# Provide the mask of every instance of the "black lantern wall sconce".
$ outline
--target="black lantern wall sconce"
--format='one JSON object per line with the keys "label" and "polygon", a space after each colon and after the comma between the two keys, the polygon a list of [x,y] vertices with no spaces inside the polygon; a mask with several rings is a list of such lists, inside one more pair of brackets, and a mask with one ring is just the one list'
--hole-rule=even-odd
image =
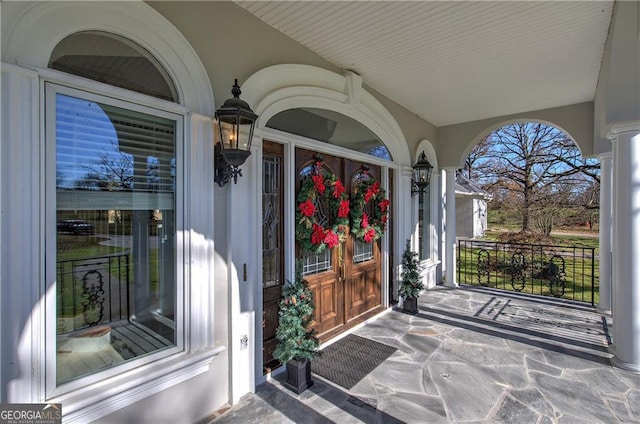
{"label": "black lantern wall sconce", "polygon": [[414,174],[412,182],[411,195],[413,196],[417,194],[424,194],[426,190],[429,185],[433,167],[429,162],[424,151],[422,151],[416,164],[413,166]]}
{"label": "black lantern wall sconce", "polygon": [[241,91],[236,78],[232,90],[233,98],[227,99],[221,107],[216,111],[215,116],[218,122],[219,140],[214,147],[215,182],[221,187],[225,186],[232,179],[236,184],[238,176],[242,176],[241,166],[251,154],[250,150],[255,122],[258,117],[252,110],[247,102],[239,98]]}

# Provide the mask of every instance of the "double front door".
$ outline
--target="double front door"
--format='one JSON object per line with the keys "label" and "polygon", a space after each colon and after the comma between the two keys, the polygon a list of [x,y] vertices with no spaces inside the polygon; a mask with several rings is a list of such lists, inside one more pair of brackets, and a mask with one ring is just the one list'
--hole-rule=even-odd
{"label": "double front door", "polygon": [[[303,267],[303,275],[313,293],[315,306],[314,320],[310,326],[316,330],[321,341],[325,341],[372,316],[381,311],[381,257],[380,240],[370,243],[356,240],[350,233],[345,242],[331,250],[327,249],[319,255],[303,255],[296,245],[296,257],[300,259]],[[353,187],[364,178],[373,178],[380,182],[381,176],[380,167],[338,157],[322,154],[322,166],[324,170],[333,174],[343,182],[347,193],[351,193]],[[304,177],[317,162],[316,152],[296,148],[296,193]]]}
{"label": "double front door", "polygon": [[[295,254],[297,259],[301,259],[304,277],[313,293],[315,306],[314,319],[311,325],[317,332],[322,342],[327,340],[381,311],[381,257],[380,240],[372,243],[357,241],[350,234],[342,245],[319,255],[302,255],[298,246],[293,250],[284,247],[284,150],[282,145],[265,141],[263,147],[263,185],[262,190],[263,230],[263,361],[265,373],[280,365],[271,355],[277,344],[275,336],[278,323],[278,304],[281,298],[284,279],[284,254]],[[348,194],[354,186],[362,178],[366,166],[368,176],[380,181],[381,167],[323,154],[323,167],[342,181]],[[295,161],[296,195],[302,178],[316,164],[316,152],[296,148]]]}

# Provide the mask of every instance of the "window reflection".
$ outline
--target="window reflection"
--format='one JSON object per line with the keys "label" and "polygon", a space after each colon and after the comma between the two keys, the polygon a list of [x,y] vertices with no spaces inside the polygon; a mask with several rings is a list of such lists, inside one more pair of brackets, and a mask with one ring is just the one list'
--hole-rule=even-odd
{"label": "window reflection", "polygon": [[393,161],[388,149],[380,139],[366,127],[352,118],[330,110],[313,108],[296,108],[283,111],[273,116],[267,123],[268,127],[346,148],[390,161]]}
{"label": "window reflection", "polygon": [[175,236],[176,232],[175,199],[175,121],[66,95],[56,94],[56,128],[56,316],[57,320],[56,379],[58,385],[78,378],[166,348],[176,344],[175,310],[176,306]]}

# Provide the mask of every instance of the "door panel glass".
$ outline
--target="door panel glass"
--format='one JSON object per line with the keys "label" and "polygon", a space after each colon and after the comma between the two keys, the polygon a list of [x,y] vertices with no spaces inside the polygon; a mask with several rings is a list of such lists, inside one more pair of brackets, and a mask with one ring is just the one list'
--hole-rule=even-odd
{"label": "door panel glass", "polygon": [[284,282],[284,227],[283,223],[284,213],[284,145],[271,142],[265,140],[263,144],[262,167],[262,262],[263,266],[262,295],[263,308],[262,315],[262,348],[263,370],[265,374],[280,366],[280,362],[273,357],[273,353],[278,343],[276,336],[278,324],[279,308],[279,303],[282,296],[282,286]]}
{"label": "door panel glass", "polygon": [[281,157],[269,156],[266,153],[263,158],[263,287],[270,287],[279,285],[283,281],[281,265],[282,249],[282,183],[281,178],[282,168]]}
{"label": "door panel glass", "polygon": [[374,258],[374,252],[373,247],[374,247],[373,243],[368,243],[358,240],[354,240],[354,244],[353,261],[355,263],[360,263],[375,259]]}
{"label": "door panel glass", "polygon": [[332,267],[332,250],[328,249],[319,254],[313,255],[307,255],[303,256],[303,275],[305,276],[319,273],[330,270]]}

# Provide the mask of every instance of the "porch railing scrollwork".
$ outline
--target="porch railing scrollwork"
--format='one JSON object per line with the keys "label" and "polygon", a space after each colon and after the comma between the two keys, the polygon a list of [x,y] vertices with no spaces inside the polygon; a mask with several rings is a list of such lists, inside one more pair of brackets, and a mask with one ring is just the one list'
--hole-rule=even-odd
{"label": "porch railing scrollwork", "polygon": [[104,282],[103,275],[97,270],[93,269],[86,272],[82,278],[82,285],[83,291],[81,297],[81,302],[86,323],[90,326],[96,325],[101,321],[104,316],[105,310],[105,299]]}
{"label": "porch railing scrollwork", "polygon": [[522,250],[518,249],[511,257],[511,266],[510,270],[511,278],[511,285],[514,290],[521,292],[525,288],[526,284],[526,276],[527,262]]}
{"label": "porch railing scrollwork", "polygon": [[489,252],[485,249],[480,249],[478,252],[477,263],[477,267],[478,281],[480,285],[485,286],[489,286],[490,284],[491,271],[490,256]]}
{"label": "porch railing scrollwork", "polygon": [[458,241],[458,281],[463,284],[468,284],[540,295],[545,295],[596,304],[597,258],[593,247],[550,245],[533,245],[513,243],[506,243],[464,239]]}
{"label": "porch railing scrollwork", "polygon": [[565,271],[565,261],[563,257],[559,255],[553,255],[546,265],[545,272],[545,277],[549,280],[550,292],[556,297],[562,297],[565,293],[566,274]]}
{"label": "porch railing scrollwork", "polygon": [[57,297],[58,334],[67,333],[84,328],[128,319],[130,315],[131,293],[131,287],[129,283],[131,275],[131,269],[129,255],[114,255],[114,256],[57,261]]}

